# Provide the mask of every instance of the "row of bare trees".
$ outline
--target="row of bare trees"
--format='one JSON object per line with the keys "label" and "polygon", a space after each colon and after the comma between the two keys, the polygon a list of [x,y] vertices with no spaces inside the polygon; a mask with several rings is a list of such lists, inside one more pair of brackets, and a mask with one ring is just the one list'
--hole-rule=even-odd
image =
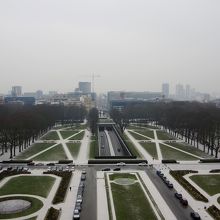
{"label": "row of bare trees", "polygon": [[188,143],[197,147],[202,144],[203,150],[217,157],[220,145],[220,109],[214,105],[209,103],[187,102],[169,102],[171,103],[158,102],[156,103],[148,102],[142,104],[134,105],[130,105],[125,108],[122,112],[118,112],[117,110],[113,109],[110,114],[117,124],[120,126],[122,130],[127,126],[130,121],[140,121],[154,124],[161,127],[169,132],[173,135],[177,137],[184,138]]}
{"label": "row of bare trees", "polygon": [[58,120],[62,123],[71,122],[75,120],[81,121],[85,118],[86,112],[85,107],[72,106],[68,107],[60,106],[40,105],[34,106],[10,105],[0,105],[0,143],[1,155],[9,151],[10,151],[10,158],[16,155],[16,148],[18,148],[20,152],[25,149],[38,138],[52,127],[53,127]]}

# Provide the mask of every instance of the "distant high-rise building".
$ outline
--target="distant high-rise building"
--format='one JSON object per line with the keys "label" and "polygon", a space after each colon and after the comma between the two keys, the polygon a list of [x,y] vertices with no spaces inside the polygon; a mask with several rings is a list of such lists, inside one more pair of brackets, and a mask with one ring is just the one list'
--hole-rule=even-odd
{"label": "distant high-rise building", "polygon": [[177,84],[176,87],[176,98],[180,100],[185,100],[185,90],[183,85],[181,84]]}
{"label": "distant high-rise building", "polygon": [[15,97],[23,96],[22,95],[22,87],[20,86],[13,86],[12,88],[11,95]]}
{"label": "distant high-rise building", "polygon": [[169,84],[167,83],[163,83],[162,86],[162,95],[166,98],[170,97],[169,96]]}
{"label": "distant high-rise building", "polygon": [[191,90],[190,85],[186,85],[185,94],[186,99],[189,100],[191,99]]}
{"label": "distant high-rise building", "polygon": [[79,91],[81,91],[83,93],[91,93],[91,82],[79,82]]}
{"label": "distant high-rise building", "polygon": [[36,93],[36,99],[41,99],[43,96],[43,91],[41,90],[37,90]]}

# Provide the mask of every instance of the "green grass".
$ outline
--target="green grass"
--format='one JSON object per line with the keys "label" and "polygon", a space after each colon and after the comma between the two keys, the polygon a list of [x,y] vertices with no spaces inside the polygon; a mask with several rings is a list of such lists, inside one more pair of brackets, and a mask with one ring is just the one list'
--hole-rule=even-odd
{"label": "green grass", "polygon": [[175,140],[175,138],[170,135],[166,132],[162,131],[158,131],[157,129],[156,133],[157,131],[157,136],[159,140]]}
{"label": "green grass", "polygon": [[134,131],[146,136],[150,138],[155,139],[154,134],[154,132],[148,129],[135,129]]}
{"label": "green grass", "polygon": [[70,138],[69,140],[82,140],[84,136],[85,132],[86,131],[82,131],[82,132]]}
{"label": "green grass", "polygon": [[98,148],[98,141],[96,140],[92,140],[90,143],[89,157],[90,159],[94,159],[96,155],[97,157],[98,155],[97,156]]}
{"label": "green grass", "polygon": [[135,180],[137,180],[136,176],[134,174],[126,173],[115,173],[117,174],[113,174],[109,175],[109,179],[112,181],[119,178],[129,178]]}
{"label": "green grass", "polygon": [[75,159],[78,157],[79,151],[81,144],[82,143],[68,143],[66,144],[68,148],[71,153],[72,157]]}
{"label": "green grass", "polygon": [[63,138],[64,139],[66,139],[71,136],[79,132],[78,130],[69,130],[67,131],[60,131],[61,135]]}
{"label": "green grass", "polygon": [[50,147],[54,144],[51,143],[36,143],[34,144],[30,147],[28,148],[15,158],[18,159],[26,159],[37,153]]}
{"label": "green grass", "polygon": [[198,160],[198,158],[192,156],[187,154],[171,148],[162,144],[160,144],[160,147],[163,159],[170,160],[170,159],[173,160],[171,159],[178,160]]}
{"label": "green grass", "polygon": [[211,175],[195,175],[190,177],[191,181],[192,180],[200,187],[210,195],[212,196],[218,193],[220,193],[220,175],[216,175],[215,174]]}
{"label": "green grass", "polygon": [[36,195],[41,196],[46,198],[48,195],[55,181],[55,178],[48,176],[17,176],[19,177],[14,177],[11,179],[5,184],[0,188],[0,195],[19,194],[25,194]]}
{"label": "green grass", "polygon": [[[42,208],[43,207],[43,203],[38,199],[32,197],[18,196],[14,196],[12,197],[0,198],[0,201],[8,200],[9,198],[12,199],[23,199],[28,201],[31,202],[31,207],[22,212],[18,213],[10,214],[0,214],[0,219],[6,219],[17,218],[29,215],[36,212]],[[34,220],[38,218],[36,217],[32,217],[34,218],[25,219],[28,220]]]}
{"label": "green grass", "polygon": [[56,131],[52,131],[48,133],[42,137],[41,136],[41,140],[59,140],[59,137]]}
{"label": "green grass", "polygon": [[195,147],[188,145],[184,143],[167,143],[167,144],[177,148],[188,152],[196,155],[200,157],[206,158],[210,158],[212,157],[207,154],[203,152]]}
{"label": "green grass", "polygon": [[149,138],[145,137],[131,131],[127,131],[137,140],[149,140]]}
{"label": "green grass", "polygon": [[135,146],[124,132],[123,134],[123,138],[125,142],[133,156],[136,156],[138,158],[142,158],[141,154],[139,152]]}
{"label": "green grass", "polygon": [[156,144],[154,143],[148,143],[140,142],[141,146],[153,157],[156,159],[158,159],[157,149],[156,148]]}
{"label": "green grass", "polygon": [[132,220],[144,220],[148,219],[152,220],[157,219],[153,210],[141,187],[139,183],[137,183],[130,185],[126,186],[118,185],[114,183],[111,183],[111,187],[112,191],[114,204],[116,215],[117,220],[123,220],[127,219]]}
{"label": "green grass", "polygon": [[61,144],[58,145],[51,149],[33,158],[33,160],[38,161],[54,161],[67,159],[67,157],[65,153]]}

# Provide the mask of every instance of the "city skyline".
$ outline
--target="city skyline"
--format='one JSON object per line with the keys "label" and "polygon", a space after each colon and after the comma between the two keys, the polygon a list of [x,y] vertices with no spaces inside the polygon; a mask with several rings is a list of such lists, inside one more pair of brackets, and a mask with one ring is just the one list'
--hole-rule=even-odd
{"label": "city skyline", "polygon": [[40,89],[48,91],[58,89],[62,92],[70,91],[76,87],[78,81],[87,81],[92,78],[82,76],[96,74],[102,76],[95,79],[95,87],[97,92],[113,90],[158,91],[162,83],[167,81],[173,85],[179,82],[183,84],[190,84],[200,91],[211,93],[220,93],[219,83],[220,77],[220,65],[218,60],[220,48],[220,34],[219,30],[220,22],[219,6],[220,2],[216,0],[210,2],[204,1],[191,1],[177,2],[173,0],[155,2],[151,1],[119,1],[104,2],[99,0],[82,2],[71,1],[67,0],[63,2],[56,1],[7,1],[3,0],[0,4],[0,23],[1,27],[0,46],[0,57],[1,61],[0,70],[1,80],[0,93],[7,92],[11,85],[22,85],[27,92]]}

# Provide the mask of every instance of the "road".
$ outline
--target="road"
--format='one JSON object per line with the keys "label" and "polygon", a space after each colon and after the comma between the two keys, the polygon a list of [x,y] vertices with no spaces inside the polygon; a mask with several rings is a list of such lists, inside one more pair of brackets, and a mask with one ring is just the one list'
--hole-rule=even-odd
{"label": "road", "polygon": [[107,137],[104,131],[99,131],[100,141],[100,147],[101,145],[100,152],[100,156],[109,156],[111,155],[110,152],[108,141]]}

